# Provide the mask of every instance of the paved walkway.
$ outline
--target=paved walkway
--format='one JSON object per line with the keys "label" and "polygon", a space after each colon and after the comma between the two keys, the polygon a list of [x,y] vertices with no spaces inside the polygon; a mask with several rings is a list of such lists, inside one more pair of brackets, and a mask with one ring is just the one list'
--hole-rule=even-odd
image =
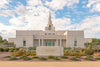
{"label": "paved walkway", "polygon": [[24,61],[0,61],[0,67],[100,67],[100,61],[94,61],[96,62],[92,61],[88,61],[76,62],[38,62]]}

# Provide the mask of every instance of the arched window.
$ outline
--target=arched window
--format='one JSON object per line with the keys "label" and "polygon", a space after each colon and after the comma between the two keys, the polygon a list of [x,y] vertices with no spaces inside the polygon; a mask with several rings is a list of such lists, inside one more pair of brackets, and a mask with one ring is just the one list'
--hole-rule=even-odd
{"label": "arched window", "polygon": [[51,30],[51,25],[49,25],[49,30]]}

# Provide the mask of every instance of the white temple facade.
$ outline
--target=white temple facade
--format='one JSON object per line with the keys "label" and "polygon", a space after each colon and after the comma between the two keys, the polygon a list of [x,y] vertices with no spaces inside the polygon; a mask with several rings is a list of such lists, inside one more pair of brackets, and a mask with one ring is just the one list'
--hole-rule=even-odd
{"label": "white temple facade", "polygon": [[11,38],[7,39],[10,41],[8,42],[14,42],[16,45],[16,47],[26,47],[26,48],[30,47],[45,46],[56,46],[69,47],[84,48],[84,31],[82,30],[55,30],[55,28],[52,23],[51,16],[50,12],[49,14],[49,18],[47,26],[45,27],[45,31],[41,30],[17,30],[16,33],[16,38]]}

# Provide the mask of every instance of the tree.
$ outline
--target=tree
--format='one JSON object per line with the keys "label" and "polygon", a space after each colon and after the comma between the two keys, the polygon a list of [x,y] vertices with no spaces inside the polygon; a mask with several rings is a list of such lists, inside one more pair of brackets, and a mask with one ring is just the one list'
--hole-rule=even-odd
{"label": "tree", "polygon": [[2,37],[0,35],[0,42],[2,42]]}
{"label": "tree", "polygon": [[92,44],[90,42],[89,49],[92,49]]}

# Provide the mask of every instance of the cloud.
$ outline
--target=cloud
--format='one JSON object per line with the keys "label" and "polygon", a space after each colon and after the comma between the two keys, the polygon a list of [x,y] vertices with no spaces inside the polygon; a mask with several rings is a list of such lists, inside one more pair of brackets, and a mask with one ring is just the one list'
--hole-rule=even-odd
{"label": "cloud", "polygon": [[27,10],[25,6],[22,4],[18,5],[15,9],[15,13],[17,13],[18,15],[25,16],[23,15],[27,14]]}
{"label": "cloud", "polygon": [[14,11],[12,10],[1,10],[0,13],[0,15],[6,17],[10,16],[14,16]]}
{"label": "cloud", "polygon": [[88,0],[88,2],[87,7],[92,9],[90,11],[92,12],[97,11],[95,12],[100,12],[100,7],[99,9],[100,4],[100,0]]}
{"label": "cloud", "polygon": [[100,33],[100,21],[99,23],[100,19],[100,16],[90,16],[92,17],[88,17],[81,22],[82,23],[75,25],[77,26],[76,29],[80,30],[84,30],[85,32],[85,37],[94,37],[92,38],[96,37],[94,38],[98,37],[96,38],[100,37],[100,36],[94,34],[96,33]]}
{"label": "cloud", "polygon": [[[13,17],[9,19],[10,26],[9,24],[9,26],[2,24],[1,25],[2,29],[1,27],[0,30],[2,33],[0,35],[2,35],[4,38],[15,37],[16,33],[15,34],[16,30],[44,30],[44,29],[48,22],[49,12],[49,8],[46,7],[41,4],[40,5],[41,1],[40,2],[40,3],[36,1],[37,2],[33,2],[35,3],[31,4],[30,3],[33,3],[31,1],[34,1],[32,0],[29,0],[27,2],[27,5],[25,6],[21,4],[17,6],[16,7],[15,9],[11,10],[10,9],[8,13],[6,9],[6,11],[4,11],[4,15],[2,12],[1,14],[5,16],[10,16],[7,14],[10,14],[10,10],[11,11],[14,13],[11,13],[11,15],[14,15],[14,16],[11,16]],[[55,13],[51,10],[52,21],[57,30],[60,29],[60,30],[65,29],[66,25],[69,25],[71,22],[72,21],[68,18],[55,18]],[[16,17],[15,14],[17,15]],[[37,4],[37,8],[36,6]],[[29,1],[30,1],[30,2],[28,2]]]}
{"label": "cloud", "polygon": [[5,5],[10,4],[8,3],[12,1],[10,0],[0,0],[0,10],[2,8],[6,9],[8,7]]}
{"label": "cloud", "polygon": [[[63,17],[61,18],[56,18],[55,12],[60,9],[64,9],[62,8],[67,7],[69,8],[75,6],[75,4],[79,3],[79,0],[53,0],[49,2],[50,1],[45,1],[44,3],[40,0],[27,0],[27,5],[20,4],[16,5],[15,9],[10,10],[10,9],[0,11],[0,15],[5,16],[5,17],[12,16],[9,20],[9,24],[11,25],[5,25],[2,23],[0,23],[0,33],[1,31],[0,36],[1,34],[4,38],[15,37],[16,33],[16,30],[44,30],[44,29],[48,22],[49,13],[49,9],[48,7],[52,8],[51,9],[52,22],[56,29],[57,30],[85,30],[86,37],[96,37],[98,36],[94,34],[96,33],[100,33],[100,21],[99,23],[100,19],[100,16],[96,16],[88,17],[87,18],[82,20],[80,23],[76,23],[72,24],[71,22],[72,22],[70,18]],[[92,11],[97,11],[98,7],[94,9],[94,7],[91,7],[97,4],[97,3],[94,2],[95,0],[91,3],[89,3],[93,0],[89,0],[89,2],[87,6],[87,7],[91,8]],[[80,14],[79,11],[78,13]],[[7,2],[6,4],[8,4]]]}
{"label": "cloud", "polygon": [[91,12],[97,11],[95,12],[100,12],[100,2],[98,3],[92,6],[94,7],[91,9]]}
{"label": "cloud", "polygon": [[66,30],[66,27],[71,24],[71,19],[67,18],[60,18],[56,19],[53,19],[53,25],[55,26],[56,30]]}
{"label": "cloud", "polygon": [[79,4],[79,0],[58,0],[60,1],[56,0],[52,0],[51,2],[47,1],[46,1],[45,5],[50,7],[50,8],[54,10],[63,9],[65,6],[70,7],[75,7],[73,5],[77,4],[78,2]]}

